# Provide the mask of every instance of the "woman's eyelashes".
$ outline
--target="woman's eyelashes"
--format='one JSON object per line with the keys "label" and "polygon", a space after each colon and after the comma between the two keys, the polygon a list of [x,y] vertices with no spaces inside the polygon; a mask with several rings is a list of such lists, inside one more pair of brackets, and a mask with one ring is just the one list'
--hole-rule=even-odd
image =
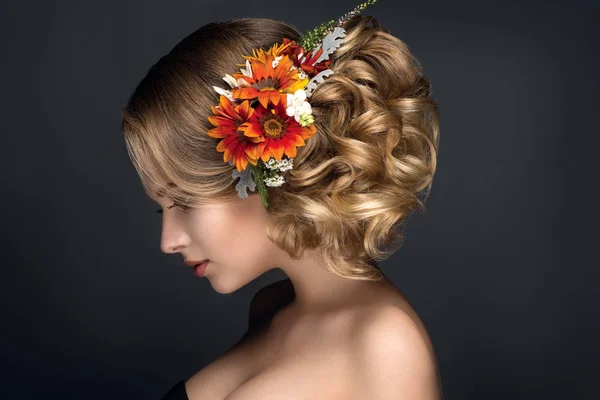
{"label": "woman's eyelashes", "polygon": [[[175,207],[179,209],[184,212],[185,212],[192,208],[186,205],[174,202],[172,206],[167,207],[167,209],[171,209],[171,208]],[[156,209],[156,213],[162,214],[163,212],[163,210],[162,209],[158,209],[157,211]]]}

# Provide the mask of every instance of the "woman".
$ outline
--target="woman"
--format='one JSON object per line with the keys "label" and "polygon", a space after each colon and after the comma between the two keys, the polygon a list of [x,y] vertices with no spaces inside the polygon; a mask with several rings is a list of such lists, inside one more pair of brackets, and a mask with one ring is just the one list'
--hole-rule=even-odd
{"label": "woman", "polygon": [[[149,197],[161,205],[163,224],[160,248],[167,253],[177,253],[219,293],[230,294],[272,268],[281,268],[289,278],[261,289],[252,299],[247,334],[221,357],[173,387],[162,399],[196,400],[307,399],[441,399],[442,393],[435,352],[426,330],[414,309],[379,269],[375,260],[383,260],[400,247],[403,235],[395,230],[417,209],[422,209],[433,179],[439,130],[437,105],[430,96],[430,84],[406,45],[383,29],[375,19],[354,13],[338,21],[341,37],[320,41],[327,59],[311,64],[305,54],[316,55],[319,51],[291,25],[276,20],[249,18],[207,24],[185,38],[147,72],[124,109],[122,125],[129,154]],[[309,92],[307,82],[326,70],[331,70]],[[266,169],[270,162],[278,163],[280,176]],[[223,90],[223,79],[232,87]]]}

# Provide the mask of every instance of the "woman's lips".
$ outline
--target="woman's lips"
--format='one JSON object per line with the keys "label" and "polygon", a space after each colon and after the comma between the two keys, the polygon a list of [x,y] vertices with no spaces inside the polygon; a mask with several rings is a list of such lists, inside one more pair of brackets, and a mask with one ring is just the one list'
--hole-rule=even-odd
{"label": "woman's lips", "polygon": [[188,266],[193,267],[206,261],[210,261],[208,259],[202,259],[204,260],[199,260],[195,261],[193,260],[187,260],[183,262]]}
{"label": "woman's lips", "polygon": [[207,267],[209,263],[209,260],[207,260],[195,266],[194,267],[194,274],[198,277],[203,277],[206,271]]}

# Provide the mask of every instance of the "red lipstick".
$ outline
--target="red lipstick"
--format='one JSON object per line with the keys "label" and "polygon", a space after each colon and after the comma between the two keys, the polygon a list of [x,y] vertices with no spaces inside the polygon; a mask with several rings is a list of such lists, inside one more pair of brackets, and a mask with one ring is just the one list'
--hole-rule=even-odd
{"label": "red lipstick", "polygon": [[196,261],[190,260],[186,260],[184,263],[188,266],[192,266],[192,267],[197,265],[200,264],[205,263],[203,262],[208,261],[208,259],[203,259],[205,260]]}
{"label": "red lipstick", "polygon": [[194,267],[193,271],[196,276],[200,277],[204,276],[209,261],[210,260],[207,259],[200,261],[187,261],[187,259],[184,263],[189,266]]}
{"label": "red lipstick", "polygon": [[209,264],[209,260],[206,260],[206,261],[194,267],[194,273],[197,277],[201,277],[204,276],[205,273],[208,265]]}

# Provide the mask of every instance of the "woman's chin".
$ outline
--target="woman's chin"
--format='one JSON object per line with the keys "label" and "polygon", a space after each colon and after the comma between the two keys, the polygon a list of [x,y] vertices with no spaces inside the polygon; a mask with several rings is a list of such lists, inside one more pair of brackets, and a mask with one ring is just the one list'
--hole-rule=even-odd
{"label": "woman's chin", "polygon": [[211,279],[210,277],[206,277],[214,290],[218,293],[223,294],[229,294],[234,292],[240,288],[242,286],[240,286],[234,282],[226,282],[220,281],[217,279]]}

